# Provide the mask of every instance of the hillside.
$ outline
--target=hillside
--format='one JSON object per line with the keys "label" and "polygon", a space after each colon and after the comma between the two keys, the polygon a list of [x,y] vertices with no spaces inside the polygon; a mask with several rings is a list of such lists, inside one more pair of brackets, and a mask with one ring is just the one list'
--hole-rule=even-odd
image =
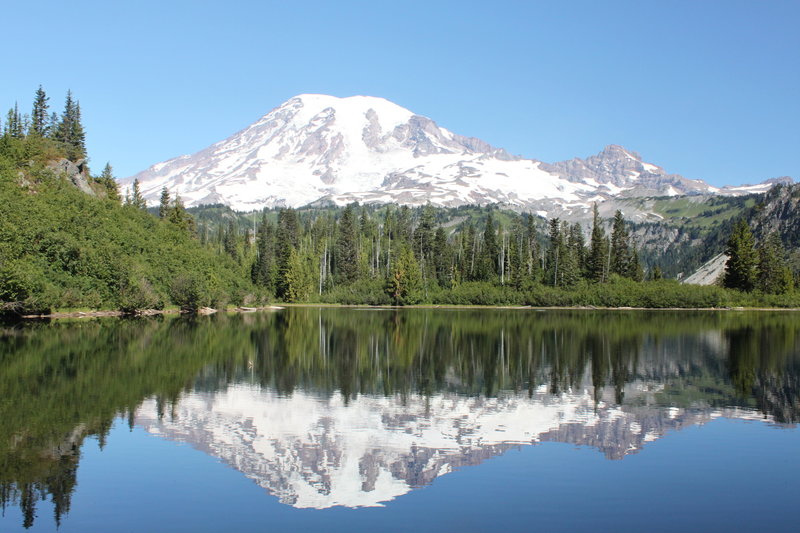
{"label": "hillside", "polygon": [[[194,307],[241,300],[249,289],[247,278],[235,263],[202,246],[186,229],[156,218],[134,205],[121,205],[101,180],[91,177],[86,170],[75,175],[74,168],[86,166],[72,164],[58,143],[36,137],[20,138],[4,135],[0,140],[0,309],[7,312],[30,313],[69,308],[118,309],[129,310],[169,306]],[[60,172],[59,168],[72,168],[74,173]]]}

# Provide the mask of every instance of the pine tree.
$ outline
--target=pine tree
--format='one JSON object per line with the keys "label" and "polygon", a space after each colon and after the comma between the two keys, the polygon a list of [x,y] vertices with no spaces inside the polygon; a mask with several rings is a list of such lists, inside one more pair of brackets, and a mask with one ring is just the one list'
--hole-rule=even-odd
{"label": "pine tree", "polygon": [[289,281],[288,277],[290,269],[289,261],[291,250],[299,248],[300,237],[300,233],[299,223],[296,211],[290,208],[288,209],[281,209],[278,214],[278,220],[276,232],[275,247],[275,254],[277,275],[276,278],[276,294],[278,298],[285,299],[289,297]]}
{"label": "pine tree", "polygon": [[80,104],[73,100],[71,91],[67,91],[64,111],[56,130],[54,139],[64,144],[67,154],[69,160],[76,161],[86,157],[85,142],[85,136],[81,120]]}
{"label": "pine tree", "polygon": [[498,257],[500,249],[497,240],[497,231],[492,210],[488,211],[484,230],[482,247],[480,252],[476,270],[476,279],[483,281],[494,281],[498,273]]}
{"label": "pine tree", "polygon": [[625,277],[631,277],[631,259],[629,239],[629,235],[625,225],[625,220],[621,212],[618,209],[615,214],[612,227],[610,269],[612,273]]}
{"label": "pine tree", "polygon": [[166,219],[170,215],[171,205],[171,199],[170,194],[168,188],[164,186],[161,193],[159,207],[158,216],[162,219]]}
{"label": "pine tree", "polygon": [[31,123],[30,134],[34,136],[45,137],[48,135],[50,126],[48,110],[49,108],[47,95],[40,85],[35,94],[31,119]]}
{"label": "pine tree", "polygon": [[419,290],[421,286],[421,275],[418,263],[411,249],[407,245],[402,244],[396,261],[392,271],[385,285],[385,291],[390,297],[396,305],[401,305],[417,303],[419,300]]}
{"label": "pine tree", "polygon": [[15,103],[14,107],[8,110],[4,131],[4,135],[13,138],[20,138],[24,137],[25,131],[24,133],[23,121],[18,109],[18,105]]}
{"label": "pine tree", "polygon": [[223,249],[234,261],[239,262],[238,241],[238,232],[233,220],[229,220],[223,239]]}
{"label": "pine tree", "polygon": [[187,212],[178,194],[176,192],[174,203],[169,211],[168,218],[169,222],[180,228],[193,237],[195,236],[195,225],[193,217]]}
{"label": "pine tree", "polygon": [[598,211],[596,202],[593,207],[593,224],[591,236],[589,254],[586,265],[587,278],[596,282],[602,282],[606,280],[607,248],[607,242]]}
{"label": "pine tree", "polygon": [[755,288],[757,283],[757,266],[758,258],[754,243],[754,239],[748,224],[744,219],[740,219],[734,226],[732,234],[728,241],[726,253],[728,257],[722,282],[725,287],[749,292]]}
{"label": "pine tree", "polygon": [[146,202],[142,196],[138,179],[134,179],[132,186],[132,190],[130,194],[129,205],[141,209],[146,209]]}
{"label": "pine tree", "polygon": [[548,246],[546,257],[545,283],[552,286],[559,286],[560,273],[560,268],[562,268],[564,245],[562,240],[561,223],[559,218],[554,218],[549,221]]}
{"label": "pine tree", "polygon": [[340,283],[352,283],[358,278],[359,274],[358,239],[354,203],[345,207],[338,225],[334,254],[334,271]]}
{"label": "pine tree", "polygon": [[112,200],[119,201],[119,193],[118,184],[113,174],[113,170],[109,162],[107,162],[100,176],[96,180],[99,184],[103,186],[106,191],[107,197]]}
{"label": "pine tree", "polygon": [[266,212],[265,212],[259,225],[256,238],[256,257],[251,270],[251,279],[255,285],[266,288],[270,292],[274,291],[274,278],[273,274],[274,256],[274,228],[268,221]]}
{"label": "pine tree", "polygon": [[452,251],[447,239],[447,235],[444,229],[440,227],[436,230],[433,242],[432,258],[435,276],[439,285],[444,288],[449,288],[452,283]]}
{"label": "pine tree", "polygon": [[758,273],[757,288],[764,293],[773,294],[784,294],[790,291],[793,285],[793,276],[784,258],[784,249],[780,237],[777,233],[772,233],[758,250]]}

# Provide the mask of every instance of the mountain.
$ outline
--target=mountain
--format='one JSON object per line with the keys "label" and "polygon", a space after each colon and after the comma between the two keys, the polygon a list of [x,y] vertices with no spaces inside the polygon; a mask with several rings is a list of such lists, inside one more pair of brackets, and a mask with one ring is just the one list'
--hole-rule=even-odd
{"label": "mountain", "polygon": [[660,167],[643,161],[638,154],[612,144],[595,156],[552,164],[514,156],[481,140],[459,135],[438,126],[435,122],[381,98],[362,96],[344,98],[308,94],[294,97],[243,130],[199,152],[165,161],[122,181],[123,188],[138,179],[145,198],[152,204],[157,203],[163,186],[180,194],[187,206],[222,203],[241,211],[277,206],[297,207],[315,202],[343,205],[350,202],[453,206],[498,203],[537,212],[542,216],[572,210],[586,211],[592,203],[620,196],[651,196],[708,193],[733,195],[768,190],[770,183],[747,187],[717,189],[703,182],[668,173]]}

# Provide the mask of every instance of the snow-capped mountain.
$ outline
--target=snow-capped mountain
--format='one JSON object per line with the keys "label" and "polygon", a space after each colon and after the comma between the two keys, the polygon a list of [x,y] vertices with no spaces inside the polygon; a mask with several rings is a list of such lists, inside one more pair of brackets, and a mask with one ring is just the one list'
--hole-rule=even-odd
{"label": "snow-capped mountain", "polygon": [[156,399],[148,400],[139,409],[134,422],[152,434],[174,441],[185,442],[238,470],[285,503],[299,508],[360,507],[379,506],[458,468],[478,464],[513,447],[551,441],[596,447],[611,459],[619,459],[664,436],[667,432],[725,417],[748,420],[765,420],[765,416],[755,410],[659,407],[651,404],[660,388],[641,381],[626,387],[626,397],[642,398],[639,406],[618,406],[609,398],[597,402],[591,389],[552,395],[545,384],[529,395],[508,392],[497,397],[472,397],[449,393],[384,396],[361,395],[347,400],[339,392],[328,397],[297,389],[289,397],[255,385],[237,384],[219,392],[192,392],[179,401],[169,417],[159,417]]}
{"label": "snow-capped mountain", "polygon": [[479,139],[460,136],[439,126],[435,122],[381,98],[362,96],[344,98],[310,94],[295,96],[243,130],[199,152],[165,161],[122,181],[123,189],[138,178],[144,198],[151,204],[157,203],[163,186],[180,195],[187,206],[222,202],[238,210],[250,210],[270,206],[299,206],[322,200],[342,205],[353,201],[418,205],[429,203],[441,206],[499,203],[547,214],[558,211],[587,208],[593,203],[621,195],[647,196],[707,193],[738,194],[767,190],[769,183],[752,187],[719,189],[702,182],[667,173],[660,167],[644,162],[638,154],[613,144],[595,156],[552,164],[514,156]]}

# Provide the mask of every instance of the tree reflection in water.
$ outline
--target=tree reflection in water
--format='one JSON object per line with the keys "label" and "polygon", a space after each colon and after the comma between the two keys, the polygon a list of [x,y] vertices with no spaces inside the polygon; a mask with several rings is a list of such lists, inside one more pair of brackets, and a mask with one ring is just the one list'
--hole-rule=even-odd
{"label": "tree reflection in water", "polygon": [[[37,501],[52,500],[56,524],[69,509],[82,444],[87,437],[96,437],[102,447],[114,420],[123,415],[133,425],[135,414],[145,401],[155,421],[175,416],[185,393],[214,394],[244,384],[286,399],[299,392],[319,398],[341,399],[345,406],[363,397],[413,402],[421,398],[454,397],[481,402],[488,399],[527,398],[541,401],[586,391],[596,411],[611,404],[639,414],[637,420],[668,419],[672,409],[686,409],[706,417],[710,410],[736,408],[786,424],[797,422],[800,411],[800,321],[789,313],[480,310],[410,309],[395,310],[295,308],[273,313],[153,319],[65,321],[7,326],[0,338],[0,503],[21,506],[25,528],[33,524]],[[581,438],[613,458],[621,457],[629,445],[619,428]],[[541,434],[538,439],[575,442],[574,420]],[[418,471],[412,485],[431,481],[431,474]]]}

